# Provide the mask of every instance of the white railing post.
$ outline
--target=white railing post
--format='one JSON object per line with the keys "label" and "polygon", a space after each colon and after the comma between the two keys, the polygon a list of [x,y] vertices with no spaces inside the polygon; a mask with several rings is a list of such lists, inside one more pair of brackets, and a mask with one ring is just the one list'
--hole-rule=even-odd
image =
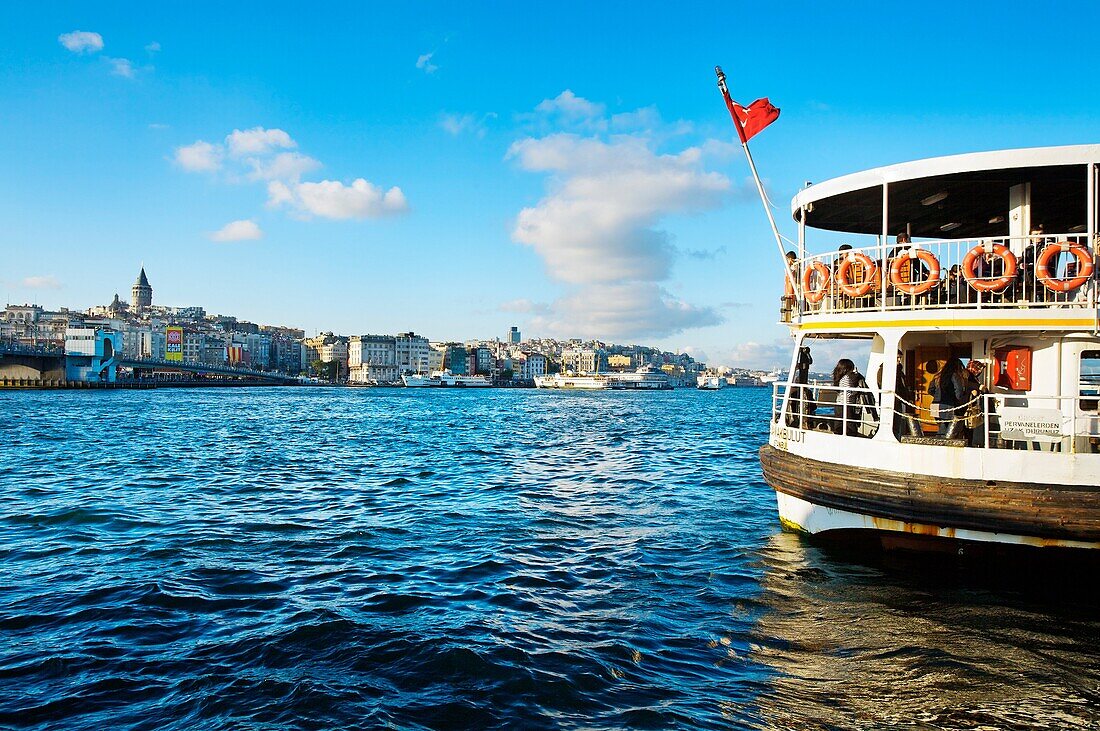
{"label": "white railing post", "polygon": [[889,210],[888,182],[884,181],[882,188],[882,237],[879,245],[880,279],[880,285],[881,311],[885,312],[887,308],[887,287],[888,279],[887,274],[889,267],[887,260]]}
{"label": "white railing post", "polygon": [[[1094,273],[1089,284],[1088,297],[1089,307],[1093,309],[1097,308],[1097,277],[1095,265],[1098,261],[1096,247],[1097,212],[1096,207],[1096,174],[1097,170],[1096,163],[1090,162],[1087,166],[1087,219],[1086,223],[1087,235],[1087,247],[1092,253],[1094,261]],[[1096,327],[1094,331],[1100,332],[1100,310],[1096,316]]]}

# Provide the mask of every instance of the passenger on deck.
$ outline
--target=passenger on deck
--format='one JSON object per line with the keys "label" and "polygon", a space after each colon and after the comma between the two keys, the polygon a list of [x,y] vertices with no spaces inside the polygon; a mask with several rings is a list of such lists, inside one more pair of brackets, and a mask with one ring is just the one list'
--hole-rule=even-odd
{"label": "passenger on deck", "polygon": [[863,414],[863,410],[869,399],[866,380],[850,359],[839,359],[833,371],[832,385],[843,390],[837,391],[836,410],[837,420],[834,424],[834,434],[843,432],[849,436],[858,436]]}
{"label": "passenger on deck", "polygon": [[961,303],[966,291],[967,285],[964,278],[959,264],[955,264],[950,267],[947,275],[945,291],[947,304],[956,305]]}
{"label": "passenger on deck", "polygon": [[[919,259],[908,257],[907,252],[912,246],[912,242],[908,233],[902,232],[896,236],[896,247],[889,253],[886,267],[892,266],[893,261],[900,256],[904,257],[899,268],[900,280],[905,283],[924,282],[930,275],[930,271],[927,265]],[[925,293],[918,295],[910,295],[895,289],[894,294],[894,304],[901,304],[906,302],[927,301],[929,294]]]}
{"label": "passenger on deck", "polygon": [[833,304],[834,310],[845,309],[849,307],[852,299],[839,290],[838,279],[838,274],[840,266],[849,252],[853,247],[848,243],[840,245],[837,255],[832,264],[830,276],[830,288],[832,292]]}
{"label": "passenger on deck", "polygon": [[963,375],[966,392],[966,401],[971,404],[966,408],[965,421],[965,427],[969,446],[984,446],[987,415],[985,411],[986,405],[986,400],[980,397],[988,392],[984,384],[984,373],[986,366],[982,361],[972,359],[968,363]]}
{"label": "passenger on deck", "polygon": [[946,438],[954,438],[962,414],[958,407],[967,401],[965,369],[958,357],[949,357],[932,383],[930,390],[933,400],[933,416],[938,422],[938,436]]}
{"label": "passenger on deck", "polygon": [[[896,365],[894,411],[893,427],[895,436],[899,439],[903,436],[920,436],[920,428],[913,416],[913,412],[914,394],[903,368],[902,355],[899,353]],[[883,366],[880,364],[877,376],[878,387],[881,392],[882,384]]]}
{"label": "passenger on deck", "polygon": [[799,278],[799,270],[796,252],[788,251],[785,256],[785,269],[783,273],[784,287],[784,294],[781,300],[781,322],[790,322],[796,305],[796,289]]}
{"label": "passenger on deck", "polygon": [[1044,301],[1047,288],[1036,280],[1036,263],[1045,245],[1045,240],[1043,236],[1043,226],[1039,225],[1030,231],[1030,238],[1019,259],[1019,272],[1013,288],[1017,300]]}

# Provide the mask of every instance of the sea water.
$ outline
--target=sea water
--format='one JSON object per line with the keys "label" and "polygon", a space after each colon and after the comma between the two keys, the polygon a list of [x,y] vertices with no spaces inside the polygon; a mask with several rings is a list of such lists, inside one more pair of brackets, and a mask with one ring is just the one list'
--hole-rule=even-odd
{"label": "sea water", "polygon": [[729,388],[718,392],[572,393],[513,390],[273,388],[86,392],[0,392],[0,727],[19,729],[682,728],[1095,728],[1100,721],[1100,622],[1087,575],[1063,592],[1024,581],[989,581],[983,567],[931,559],[902,562],[830,549],[779,529],[773,494],[762,480],[756,452],[767,436],[770,390]]}

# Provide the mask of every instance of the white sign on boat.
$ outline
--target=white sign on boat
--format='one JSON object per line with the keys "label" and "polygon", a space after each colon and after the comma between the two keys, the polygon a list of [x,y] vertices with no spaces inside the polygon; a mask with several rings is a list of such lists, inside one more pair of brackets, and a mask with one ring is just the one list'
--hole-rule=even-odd
{"label": "white sign on boat", "polygon": [[1001,431],[1001,438],[1006,440],[1044,442],[1057,442],[1067,435],[1066,424],[1067,419],[1059,409],[1004,407],[1000,413]]}

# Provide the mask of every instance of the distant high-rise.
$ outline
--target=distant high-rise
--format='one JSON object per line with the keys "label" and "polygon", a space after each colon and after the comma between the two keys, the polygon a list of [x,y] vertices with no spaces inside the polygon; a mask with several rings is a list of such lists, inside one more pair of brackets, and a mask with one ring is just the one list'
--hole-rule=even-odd
{"label": "distant high-rise", "polygon": [[521,334],[517,326],[512,326],[510,329],[508,342],[514,345],[518,345],[521,341]]}
{"label": "distant high-rise", "polygon": [[142,267],[138,277],[132,288],[132,307],[139,309],[145,308],[151,306],[152,302],[152,289],[145,272],[144,267]]}

